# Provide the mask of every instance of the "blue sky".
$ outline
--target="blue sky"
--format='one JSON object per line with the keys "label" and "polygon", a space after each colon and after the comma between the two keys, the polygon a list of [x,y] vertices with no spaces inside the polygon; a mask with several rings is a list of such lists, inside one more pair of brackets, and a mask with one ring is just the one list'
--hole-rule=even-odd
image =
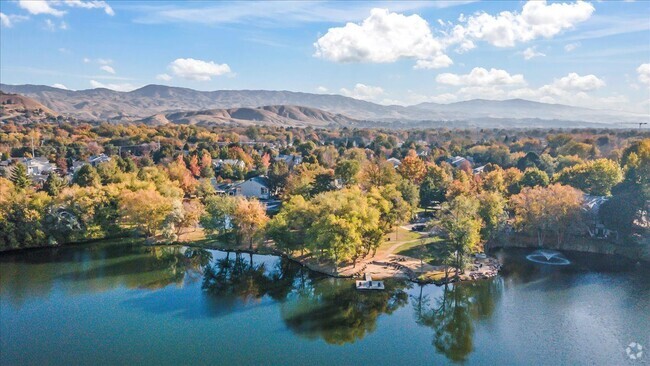
{"label": "blue sky", "polygon": [[521,98],[548,102],[650,113],[650,2],[538,2],[510,1],[488,2],[456,1],[420,2],[222,2],[50,1],[4,1],[0,1],[0,79],[2,83],[55,85],[77,90],[101,87],[127,91],[152,83],[206,90],[231,89],[268,89],[341,94],[384,104],[413,104],[429,101],[445,103],[476,98],[497,99]]}

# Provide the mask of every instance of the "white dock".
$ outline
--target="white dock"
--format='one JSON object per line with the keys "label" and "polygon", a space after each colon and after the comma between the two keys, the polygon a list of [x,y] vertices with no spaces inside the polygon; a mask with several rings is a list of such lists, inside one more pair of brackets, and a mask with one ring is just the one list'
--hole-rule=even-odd
{"label": "white dock", "polygon": [[371,277],[367,272],[365,275],[365,280],[357,280],[356,283],[356,288],[359,290],[383,290],[385,289],[383,281],[373,281]]}

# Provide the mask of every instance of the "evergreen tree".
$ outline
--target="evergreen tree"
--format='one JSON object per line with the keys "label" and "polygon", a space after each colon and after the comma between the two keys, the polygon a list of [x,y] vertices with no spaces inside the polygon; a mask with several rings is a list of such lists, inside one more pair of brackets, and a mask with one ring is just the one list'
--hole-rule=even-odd
{"label": "evergreen tree", "polygon": [[63,187],[65,186],[65,182],[59,175],[54,172],[50,172],[46,181],[43,186],[43,191],[47,192],[50,196],[54,197],[58,195]]}
{"label": "evergreen tree", "polygon": [[10,176],[10,179],[17,188],[24,189],[30,185],[30,180],[27,174],[27,170],[24,164],[18,163],[14,168]]}

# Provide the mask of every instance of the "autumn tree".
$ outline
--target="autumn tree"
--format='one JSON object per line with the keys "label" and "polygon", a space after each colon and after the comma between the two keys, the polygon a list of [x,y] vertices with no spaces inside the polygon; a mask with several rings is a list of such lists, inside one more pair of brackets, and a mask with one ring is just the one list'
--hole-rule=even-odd
{"label": "autumn tree", "polygon": [[574,188],[557,184],[553,184],[546,187],[537,186],[524,188],[519,194],[511,197],[511,201],[515,214],[515,227],[520,230],[526,231],[537,236],[539,246],[543,245],[547,233],[556,233],[557,243],[561,243],[564,235],[571,225],[578,225],[583,198],[581,193]]}
{"label": "autumn tree", "polygon": [[563,184],[572,186],[592,195],[609,195],[613,186],[622,181],[623,175],[621,168],[616,162],[608,159],[598,159],[593,161],[589,161],[582,164],[578,164],[560,171],[554,178],[554,181]]}
{"label": "autumn tree", "polygon": [[200,217],[201,226],[209,233],[218,233],[222,234],[231,229],[232,227],[232,217],[239,200],[232,196],[227,196],[213,195],[205,198],[204,203],[204,211]]}
{"label": "autumn tree", "polygon": [[398,172],[405,178],[417,184],[421,182],[426,173],[426,167],[424,163],[418,156],[415,150],[409,150],[408,154],[402,161],[398,168]]}
{"label": "autumn tree", "polygon": [[161,229],[165,220],[171,212],[173,208],[171,200],[163,196],[157,190],[149,188],[144,190],[134,191],[123,191],[120,196],[119,209],[122,222],[128,225],[133,226],[144,233],[148,237],[155,236],[157,231]]}
{"label": "autumn tree", "polygon": [[446,203],[443,206],[439,224],[445,233],[451,246],[455,257],[456,276],[465,269],[465,258],[468,254],[478,251],[481,238],[480,233],[482,222],[479,213],[479,203],[476,198],[468,196],[459,196]]}
{"label": "autumn tree", "polygon": [[253,249],[253,241],[255,237],[263,233],[265,227],[269,219],[266,213],[266,209],[258,200],[241,198],[237,203],[232,216],[233,223],[243,241],[249,241],[249,249]]}
{"label": "autumn tree", "polygon": [[101,184],[101,179],[95,168],[88,164],[84,164],[74,175],[72,181],[73,184],[77,184],[81,187],[86,187],[97,186]]}

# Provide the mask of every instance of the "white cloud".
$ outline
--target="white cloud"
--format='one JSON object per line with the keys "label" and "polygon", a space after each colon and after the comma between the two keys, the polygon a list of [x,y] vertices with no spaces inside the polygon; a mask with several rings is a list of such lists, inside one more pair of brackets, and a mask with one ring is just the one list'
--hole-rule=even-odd
{"label": "white cloud", "polygon": [[99,64],[102,65],[108,65],[113,63],[113,60],[111,59],[107,59],[99,58],[95,61]]}
{"label": "white cloud", "polygon": [[451,58],[444,54],[440,54],[428,59],[421,59],[416,61],[415,69],[433,69],[444,68],[448,67],[454,63]]}
{"label": "white cloud", "polygon": [[46,30],[54,32],[58,29],[63,30],[67,30],[68,28],[67,23],[63,21],[60,22],[58,27],[56,24],[53,20],[49,19],[46,19],[44,23],[45,24],[44,26]]}
{"label": "white cloud", "polygon": [[170,81],[172,78],[173,77],[165,73],[156,75],[156,80],[166,81]]}
{"label": "white cloud", "polygon": [[583,76],[581,76],[576,73],[571,73],[566,76],[559,79],[556,79],[552,85],[560,89],[570,91],[570,90],[589,91],[601,88],[601,87],[605,86],[605,82],[592,74]]}
{"label": "white cloud", "polygon": [[489,70],[483,69],[485,68],[475,67],[469,74],[459,75],[460,74],[446,73],[440,74],[436,77],[436,81],[441,84],[456,86],[483,86],[506,85],[521,85],[526,83],[523,75],[521,74],[510,75],[507,71],[493,68]]}
{"label": "white cloud", "polygon": [[52,87],[60,89],[68,90],[68,89],[65,85],[58,83],[56,83],[52,85]]}
{"label": "white cloud", "polygon": [[106,65],[104,65],[100,67],[100,70],[102,70],[111,74],[115,74],[116,73],[112,66]]}
{"label": "white cloud", "polygon": [[316,89],[318,92],[323,93],[327,92],[328,90],[329,89],[323,86],[318,86]]}
{"label": "white cloud", "polygon": [[344,96],[350,97],[355,99],[366,100],[366,101],[375,100],[384,93],[384,90],[380,87],[366,85],[361,83],[357,83],[353,89],[351,90],[345,88],[341,88],[340,91]]}
{"label": "white cloud", "polygon": [[318,39],[314,44],[316,50],[314,56],[337,62],[364,62],[383,63],[394,62],[400,59],[409,58],[418,60],[417,68],[434,68],[447,66],[451,65],[451,59],[442,53],[443,47],[438,39],[434,38],[427,21],[417,15],[406,16],[402,14],[392,13],[385,9],[376,8],[371,10],[370,16],[359,24],[349,23],[342,27],[330,28],[327,33]]}
{"label": "white cloud", "polygon": [[536,47],[527,47],[522,53],[523,56],[525,60],[529,60],[536,57],[542,57],[546,56],[546,54],[536,51]]}
{"label": "white cloud", "polygon": [[115,15],[113,9],[104,1],[91,1],[69,0],[64,0],[65,4],[71,7],[77,7],[87,9],[104,9],[105,13],[111,16]]}
{"label": "white cloud", "polygon": [[85,63],[90,63],[91,61],[89,58],[85,57],[83,59],[84,64]]}
{"label": "white cloud", "polygon": [[564,46],[564,50],[567,52],[571,52],[573,51],[581,45],[580,42],[574,42],[576,43],[571,43],[567,44]]}
{"label": "white cloud", "polygon": [[228,64],[217,64],[212,61],[205,61],[189,58],[180,58],[170,63],[169,68],[175,75],[186,79],[200,81],[209,81],[214,76],[218,76],[230,73],[231,70]]}
{"label": "white cloud", "polygon": [[444,103],[444,104],[453,102],[457,100],[458,98],[455,94],[449,93],[445,93],[437,95],[436,95],[429,98],[430,101],[436,103]]}
{"label": "white cloud", "polygon": [[33,15],[45,14],[60,17],[62,16],[67,12],[58,10],[50,6],[51,2],[43,0],[18,0],[18,6],[26,10]]}
{"label": "white cloud", "polygon": [[64,6],[88,9],[104,9],[105,13],[111,16],[115,14],[112,8],[104,1],[99,1],[91,0],[93,1],[71,0],[18,0],[18,6],[26,10],[33,15],[38,15],[42,14],[47,15],[51,15],[57,17],[61,17],[66,14],[66,11],[56,7]]}
{"label": "white cloud", "polygon": [[9,28],[13,27],[14,24],[28,19],[28,17],[27,16],[17,15],[11,15],[13,14],[8,15],[1,12],[0,13],[0,25],[3,27]]}
{"label": "white cloud", "polygon": [[455,25],[446,43],[452,44],[461,43],[467,40],[481,40],[498,47],[511,47],[520,42],[527,42],[541,37],[550,38],[567,29],[571,29],[577,24],[590,18],[595,9],[590,3],[579,1],[575,3],[555,3],[549,4],[545,0],[529,1],[523,6],[521,13],[517,12],[504,11],[495,16],[482,12],[468,17],[462,16],[458,20],[464,24]]}
{"label": "white cloud", "polygon": [[112,83],[106,84],[99,82],[95,80],[90,80],[90,83],[93,88],[104,88],[113,90],[118,91],[126,92],[131,91],[138,88],[138,87],[133,85],[129,83],[124,83],[116,84]]}
{"label": "white cloud", "polygon": [[644,63],[639,66],[636,70],[638,74],[638,80],[642,83],[650,86],[650,63]]}

